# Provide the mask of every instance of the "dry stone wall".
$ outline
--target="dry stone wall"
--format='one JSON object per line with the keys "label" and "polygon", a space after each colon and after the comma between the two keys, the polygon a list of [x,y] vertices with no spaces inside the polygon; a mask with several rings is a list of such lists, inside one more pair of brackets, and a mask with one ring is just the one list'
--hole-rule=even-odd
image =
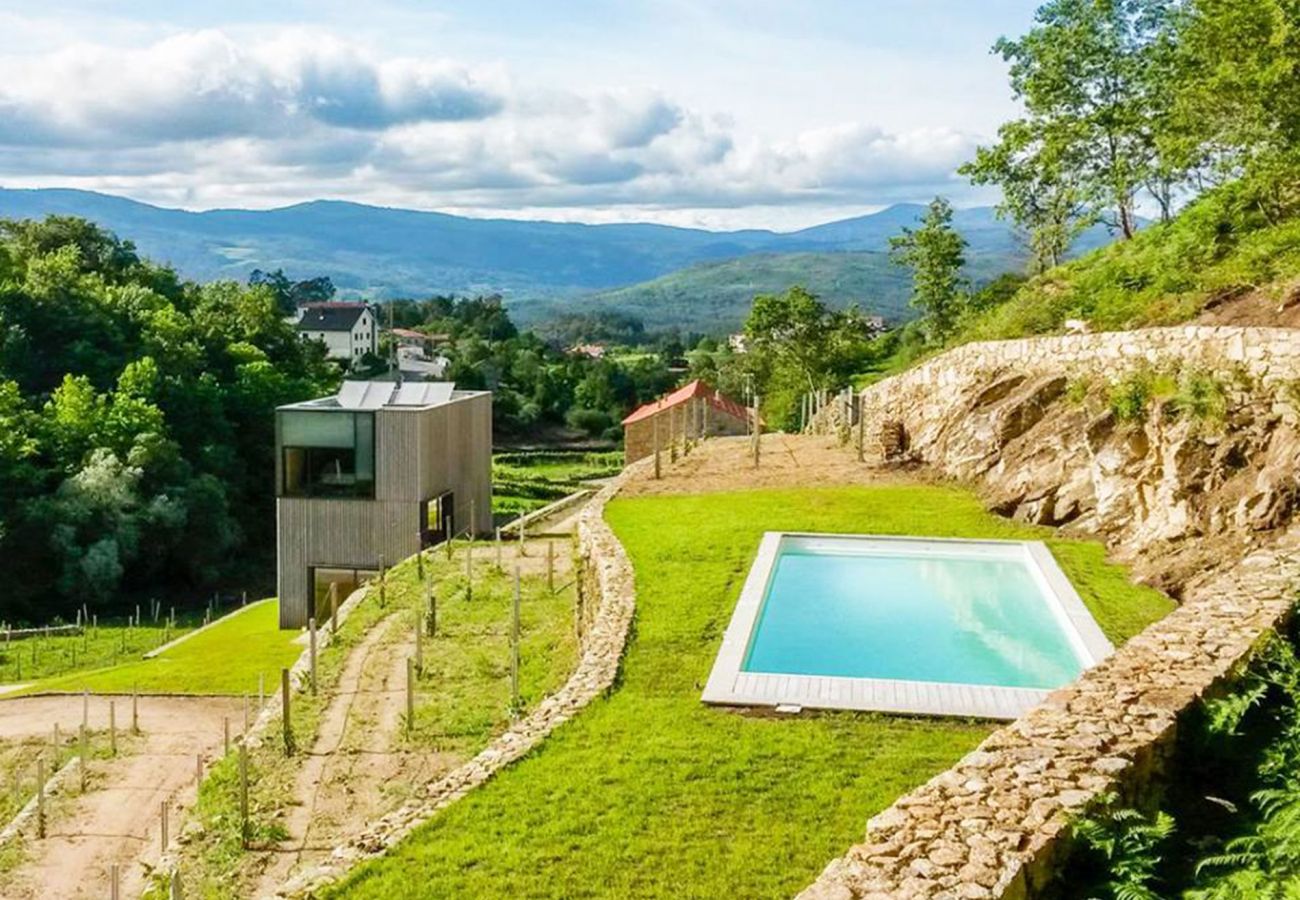
{"label": "dry stone wall", "polygon": [[[865,840],[831,865],[801,896],[805,900],[912,898],[1040,898],[1067,850],[1069,818],[1108,791],[1133,800],[1157,780],[1172,751],[1180,717],[1200,698],[1221,688],[1290,612],[1300,583],[1300,529],[1295,526],[1299,450],[1294,386],[1300,382],[1300,332],[1279,329],[1187,327],[974,344],[958,348],[863,391],[859,399],[870,431],[890,434],[896,453],[978,486],[991,505],[1018,518],[1070,527],[1101,537],[1148,578],[1182,596],[1182,606],[1016,722],[995,732],[962,761],[869,821]],[[1119,423],[1104,399],[1066,396],[1073,381],[1118,379],[1137,366],[1202,368],[1231,382],[1225,419],[1214,428],[1154,405],[1142,421]]]}
{"label": "dry stone wall", "polygon": [[496,739],[472,759],[425,788],[419,797],[370,825],[349,842],[334,849],[328,861],[298,875],[275,894],[276,898],[309,897],[340,878],[355,865],[386,852],[428,819],[537,746],[544,738],[614,684],[636,603],[631,562],[603,516],[605,504],[620,491],[627,478],[636,477],[645,469],[645,462],[629,468],[599,492],[581,512],[577,526],[584,608],[590,608],[583,620],[582,653],[577,669],[561,689],[544,700],[529,714]]}

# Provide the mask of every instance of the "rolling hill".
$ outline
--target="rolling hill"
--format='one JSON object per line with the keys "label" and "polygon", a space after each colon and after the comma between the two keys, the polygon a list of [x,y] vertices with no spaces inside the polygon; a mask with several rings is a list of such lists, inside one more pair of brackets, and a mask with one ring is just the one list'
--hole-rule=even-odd
{"label": "rolling hill", "polygon": [[[282,269],[294,279],[328,275],[344,295],[379,299],[440,293],[502,293],[521,320],[534,321],[551,313],[606,304],[638,313],[650,327],[734,324],[755,292],[774,291],[802,282],[838,304],[855,300],[886,315],[899,313],[906,282],[882,257],[889,237],[918,218],[922,205],[895,205],[875,213],[785,233],[762,230],[719,232],[650,224],[586,224],[475,218],[323,200],[266,210],[217,209],[199,212],[159,207],[111,195],[68,189],[0,190],[0,218],[32,218],[54,213],[89,218],[133,241],[146,256],[169,263],[192,279],[246,278],[253,269]],[[987,208],[959,209],[954,220],[970,243],[973,277],[980,278],[1019,265],[1020,250],[1012,231]],[[1099,228],[1085,236],[1081,247],[1095,246],[1109,239]]]}

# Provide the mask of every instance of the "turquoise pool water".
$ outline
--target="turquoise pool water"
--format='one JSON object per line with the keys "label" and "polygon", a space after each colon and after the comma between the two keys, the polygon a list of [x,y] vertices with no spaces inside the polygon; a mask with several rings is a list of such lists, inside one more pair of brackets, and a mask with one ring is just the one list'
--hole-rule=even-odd
{"label": "turquoise pool water", "polygon": [[1028,564],[1016,558],[988,558],[930,553],[840,553],[783,547],[776,559],[742,665],[745,672],[835,676],[1052,689],[1076,679],[1084,666]]}

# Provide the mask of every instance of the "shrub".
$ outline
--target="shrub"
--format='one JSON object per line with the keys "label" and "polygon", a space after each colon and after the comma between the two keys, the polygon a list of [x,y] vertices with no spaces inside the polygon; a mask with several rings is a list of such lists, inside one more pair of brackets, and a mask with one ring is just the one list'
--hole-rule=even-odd
{"label": "shrub", "polygon": [[1148,406],[1153,397],[1153,380],[1151,374],[1145,371],[1136,371],[1111,384],[1108,393],[1109,404],[1113,415],[1119,422],[1136,422],[1145,417]]}
{"label": "shrub", "polygon": [[1221,382],[1211,373],[1197,369],[1183,371],[1178,381],[1177,390],[1173,402],[1176,411],[1196,422],[1219,424],[1224,421],[1227,411],[1227,393]]}

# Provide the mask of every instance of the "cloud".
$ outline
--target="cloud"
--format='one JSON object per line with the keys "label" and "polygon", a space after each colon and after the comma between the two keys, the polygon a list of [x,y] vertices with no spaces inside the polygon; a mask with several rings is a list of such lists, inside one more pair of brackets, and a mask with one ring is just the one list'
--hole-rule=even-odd
{"label": "cloud", "polygon": [[52,53],[8,61],[0,67],[0,140],[15,144],[47,145],[80,143],[117,147],[168,141],[204,140],[240,136],[281,137],[322,125],[348,129],[373,130],[412,121],[457,121],[486,118],[500,111],[503,101],[498,91],[468,69],[445,62],[404,59],[375,60],[356,46],[313,32],[289,34],[277,39],[245,46],[216,30],[182,33],[141,48],[126,49],[79,44]]}
{"label": "cloud", "polygon": [[508,215],[522,209],[601,210],[605,219],[622,207],[639,218],[649,210],[864,206],[897,199],[916,199],[958,187],[952,172],[973,151],[975,137],[943,126],[892,132],[867,123],[846,122],[773,138],[743,131],[727,116],[702,112],[656,90],[562,91],[527,82],[497,67],[467,65],[441,58],[379,56],[363,46],[317,30],[288,30],[242,43],[219,30],[183,32],[131,49],[85,44],[0,60],[0,177],[12,185],[66,184],[114,191],[165,204],[259,206],[322,197]]}

